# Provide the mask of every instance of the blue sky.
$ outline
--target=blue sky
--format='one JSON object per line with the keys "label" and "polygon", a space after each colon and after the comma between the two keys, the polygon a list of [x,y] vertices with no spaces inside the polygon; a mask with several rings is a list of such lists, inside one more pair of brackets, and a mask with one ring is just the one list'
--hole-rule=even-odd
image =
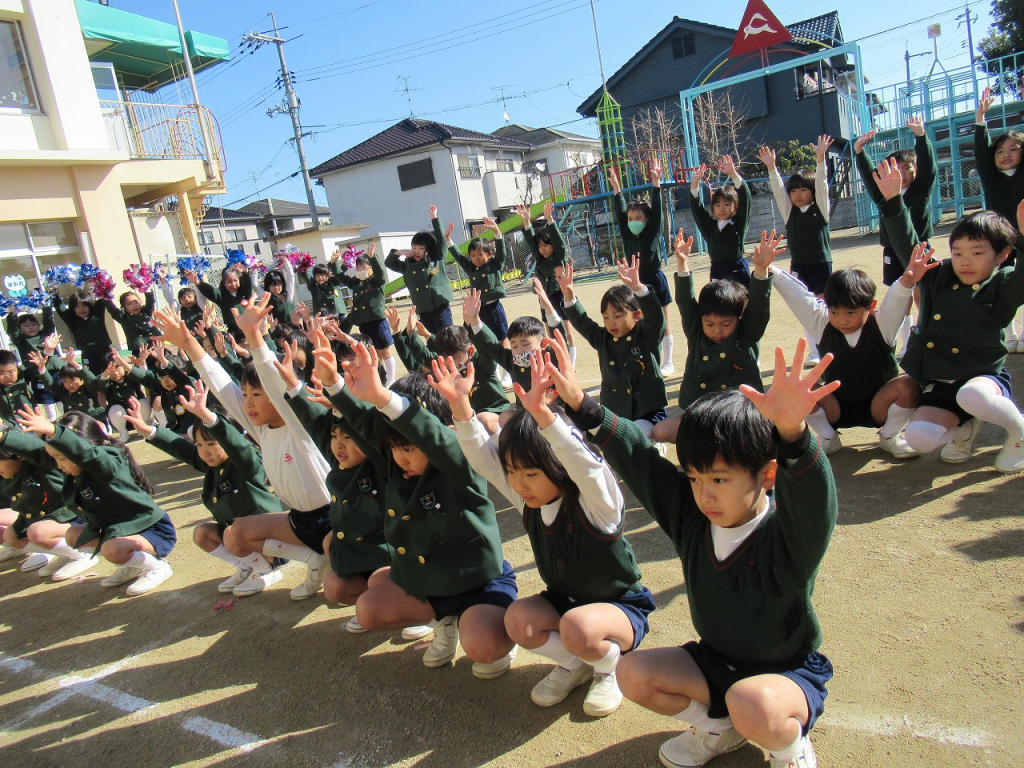
{"label": "blue sky", "polygon": [[[501,126],[506,107],[514,123],[555,126],[586,135],[596,135],[596,125],[575,113],[575,108],[601,84],[589,0],[523,0],[520,4],[453,0],[287,0],[178,0],[186,27],[228,39],[234,58],[198,76],[201,100],[219,118],[228,159],[228,192],[217,202],[236,207],[263,196],[305,201],[300,178],[285,178],[298,168],[288,116],[267,117],[266,109],[284,100],[283,90],[274,85],[280,73],[276,49],[271,44],[249,54],[241,46],[243,32],[271,30],[269,11],[274,11],[284,39],[288,68],[294,73],[304,127],[316,134],[303,143],[311,167],[360,142],[410,114],[401,76],[406,76],[415,115],[485,132]],[[931,23],[942,23],[939,57],[947,69],[967,64],[966,29],[956,21],[964,6],[952,0],[930,3],[860,0],[855,4],[827,0],[768,0],[769,6],[786,25],[838,8],[846,41],[863,40],[867,76],[876,88],[905,79],[904,47],[915,53],[932,51],[925,29]],[[747,0],[722,0],[709,6],[663,0],[598,0],[596,7],[605,70],[608,77],[675,16],[736,28]],[[109,0],[120,9],[173,22],[171,0]],[[988,2],[969,0],[978,19],[973,29],[976,44],[991,24]],[[931,55],[911,59],[911,74],[924,74],[932,65]],[[314,187],[319,203],[327,204],[322,188]]]}

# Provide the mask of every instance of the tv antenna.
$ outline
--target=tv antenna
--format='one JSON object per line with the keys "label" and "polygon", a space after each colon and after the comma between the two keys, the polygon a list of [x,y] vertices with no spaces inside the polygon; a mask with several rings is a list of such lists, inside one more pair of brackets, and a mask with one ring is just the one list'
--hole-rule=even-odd
{"label": "tv antenna", "polygon": [[414,76],[397,76],[397,79],[404,83],[396,89],[395,93],[404,93],[409,106],[410,116],[411,118],[414,114],[411,97],[411,92],[422,90],[422,88],[417,87],[413,88],[409,86],[409,81]]}
{"label": "tv antenna", "polygon": [[513,87],[513,85],[505,85],[501,86],[492,86],[491,91],[500,91],[500,97],[503,107],[503,117],[507,126],[512,118],[507,108],[505,91]]}

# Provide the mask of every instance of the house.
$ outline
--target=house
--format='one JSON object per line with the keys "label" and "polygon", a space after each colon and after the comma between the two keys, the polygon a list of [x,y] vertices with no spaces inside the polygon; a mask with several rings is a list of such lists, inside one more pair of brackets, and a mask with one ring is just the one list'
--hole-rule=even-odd
{"label": "house", "polygon": [[[238,210],[212,206],[208,209],[201,221],[199,234],[203,252],[209,255],[220,255],[231,249],[240,249],[249,254],[267,256],[276,251],[276,247],[268,248],[266,244],[271,238],[293,232],[304,231],[312,226],[312,218],[307,204],[271,198],[267,198],[247,204]],[[328,208],[318,205],[317,210],[322,225],[328,226]]]}
{"label": "house", "polygon": [[[673,125],[681,126],[680,92],[705,82],[758,70],[763,66],[759,55],[733,60],[724,59],[737,33],[735,29],[675,17],[607,80],[608,90],[621,107],[627,141],[636,147],[635,127],[654,107],[663,111]],[[813,143],[818,135],[826,132],[841,141],[852,137],[854,108],[841,86],[850,80],[839,76],[851,69],[848,59],[842,55],[805,67],[800,67],[730,87],[730,99],[744,120],[743,129],[750,144],[796,139],[804,143]],[[831,12],[786,26],[795,40],[784,45],[785,51],[770,53],[770,63],[774,64],[844,43],[837,11]],[[602,90],[598,89],[576,108],[585,117],[595,117]]]}
{"label": "house", "polygon": [[[3,0],[0,4],[0,60],[5,92],[0,98],[0,270],[6,292],[37,289],[47,268],[71,262],[91,262],[119,280],[123,269],[156,253],[200,252],[195,218],[205,196],[224,192],[223,162],[213,115],[195,104],[176,102],[174,82],[180,77],[183,58],[179,32],[174,26],[85,0]],[[194,69],[207,69],[230,57],[227,41],[188,30],[184,36]]]}
{"label": "house", "polygon": [[530,145],[530,149],[525,159],[528,166],[532,164],[542,174],[555,175],[573,169],[592,166],[601,156],[601,140],[551,128],[533,128],[517,124],[509,124],[491,132],[495,136],[514,139]]}
{"label": "house", "polygon": [[410,117],[313,168],[310,173],[325,189],[333,221],[366,222],[376,232],[416,231],[429,227],[428,207],[435,204],[442,218],[456,223],[455,241],[464,240],[483,216],[500,217],[518,204],[540,199],[542,172],[525,161],[533,147],[526,142]]}

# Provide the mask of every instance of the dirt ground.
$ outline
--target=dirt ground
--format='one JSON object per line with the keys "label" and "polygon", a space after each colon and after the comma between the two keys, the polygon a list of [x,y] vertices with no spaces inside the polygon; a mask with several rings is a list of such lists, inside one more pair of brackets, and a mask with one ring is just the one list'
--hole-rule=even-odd
{"label": "dirt ground", "polygon": [[[107,563],[77,583],[54,584],[5,564],[0,572],[0,765],[36,766],[338,766],[374,768],[381,766],[655,766],[659,744],[679,730],[679,723],[626,702],[613,716],[598,721],[582,714],[582,688],[557,707],[541,710],[529,701],[530,688],[548,671],[549,662],[522,650],[509,673],[496,681],[477,680],[461,652],[452,667],[432,671],[420,663],[422,644],[404,642],[388,633],[347,634],[343,627],[353,609],[327,606],[322,597],[296,603],[287,594],[305,572],[291,565],[282,582],[258,597],[225,602],[215,589],[229,569],[191,544],[192,527],[208,517],[198,500],[201,478],[146,444],[132,444],[178,528],[181,541],[170,557],[176,575],[152,594],[134,599],[99,586],[97,579],[113,570]],[[988,425],[981,432],[979,456],[960,466],[944,465],[935,455],[897,464],[876,448],[873,430],[847,430],[843,449],[832,457],[839,491],[839,522],[819,577],[815,601],[835,674],[824,714],[812,734],[821,766],[1020,766],[1024,761],[1021,739],[1024,716],[1024,523],[1020,514],[1021,478],[997,474],[990,465],[1003,435]],[[629,496],[628,535],[659,606],[643,648],[676,645],[694,637],[679,563],[666,538]],[[495,495],[507,556],[517,570],[521,595],[533,594],[541,588],[518,513]],[[836,236],[836,266],[860,266],[880,280],[880,254],[874,237]],[[777,295],[762,359],[779,343],[791,352],[800,329]],[[713,762],[716,768],[767,766],[765,752],[751,745]],[[505,303],[510,318],[536,311],[532,297],[520,290]],[[596,386],[596,359],[592,350],[580,348],[580,376]],[[592,281],[579,289],[585,305],[595,309],[608,281]],[[682,370],[687,348],[673,307],[676,370]],[[1016,382],[1024,381],[1023,354],[1008,361]],[[697,260],[698,283],[706,279],[706,265]],[[674,402],[679,374],[668,381]]]}

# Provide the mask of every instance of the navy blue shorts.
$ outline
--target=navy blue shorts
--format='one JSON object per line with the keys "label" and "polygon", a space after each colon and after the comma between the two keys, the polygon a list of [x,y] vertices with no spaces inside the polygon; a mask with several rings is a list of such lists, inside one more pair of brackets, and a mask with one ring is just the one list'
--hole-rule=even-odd
{"label": "navy blue shorts", "polygon": [[[924,385],[918,401],[918,407],[926,406],[938,408],[954,413],[958,418],[961,425],[976,417],[963,409],[956,400],[957,393],[971,379],[967,378],[954,382],[931,382]],[[986,375],[971,378],[985,378],[990,379],[998,385],[1005,397],[1011,398],[1010,374],[1004,369],[997,375]]]}
{"label": "navy blue shorts", "polygon": [[499,342],[507,338],[508,323],[505,311],[500,300],[482,305],[479,312],[479,318],[482,323],[489,328]]}
{"label": "navy blue shorts", "polygon": [[838,400],[840,408],[840,418],[831,425],[838,429],[842,428],[861,427],[876,428],[882,425],[876,423],[872,415],[871,406],[874,395],[870,398],[854,401],[848,401]]}
{"label": "navy blue shorts", "polygon": [[158,557],[165,558],[177,543],[177,535],[176,530],[169,516],[165,513],[163,517],[155,524],[137,534],[147,540],[152,546]]}
{"label": "navy blue shorts", "polygon": [[319,554],[324,554],[323,543],[326,536],[331,530],[329,515],[329,504],[311,511],[298,511],[293,509],[288,512],[288,522],[294,534],[303,544]]}
{"label": "navy blue shorts", "polygon": [[809,290],[816,295],[822,294],[826,283],[832,272],[832,262],[795,263],[791,261],[790,272],[798,278],[805,286]]}
{"label": "navy blue shorts", "polygon": [[743,679],[764,674],[774,674],[784,676],[798,685],[804,694],[808,704],[809,716],[807,724],[802,728],[802,734],[806,735],[824,710],[824,701],[827,696],[826,684],[833,676],[833,667],[828,658],[819,652],[812,652],[805,657],[775,664],[746,664],[727,659],[716,652],[703,641],[691,641],[682,646],[692,657],[704,676],[709,688],[711,699],[708,715],[713,718],[721,718],[729,715],[725,700],[726,693],[732,685]]}
{"label": "navy blue shorts", "polygon": [[378,320],[359,324],[359,329],[360,333],[368,337],[376,350],[383,350],[393,345],[393,338],[389,324],[386,319]]}
{"label": "navy blue shorts", "polygon": [[749,266],[744,258],[737,258],[731,261],[711,262],[710,275],[711,280],[729,279],[741,284],[749,289],[751,278]]}
{"label": "navy blue shorts", "polygon": [[614,600],[586,602],[577,601],[559,592],[551,590],[544,590],[538,595],[548,601],[560,616],[564,616],[568,611],[585,605],[596,604],[605,604],[612,605],[618,608],[625,614],[633,628],[634,640],[632,647],[628,649],[622,649],[623,653],[636,649],[649,631],[648,615],[656,608],[655,600],[647,587],[643,587],[641,592],[633,593],[627,593]]}
{"label": "navy blue shorts", "polygon": [[900,279],[905,270],[894,250],[888,246],[883,246],[883,284],[887,286],[891,286]]}
{"label": "navy blue shorts", "polygon": [[549,292],[548,298],[554,307],[558,312],[560,317],[564,318],[564,294],[559,290]]}
{"label": "navy blue shorts", "polygon": [[648,286],[655,294],[658,298],[661,305],[666,306],[672,304],[672,298],[668,283],[663,271],[658,270],[651,272],[640,272],[639,276],[641,283]]}
{"label": "navy blue shorts", "polygon": [[494,605],[506,609],[514,602],[518,595],[518,589],[514,571],[507,561],[503,561],[502,575],[475,589],[454,595],[442,597],[426,597],[434,611],[436,620],[440,620],[448,616],[460,616],[467,610],[476,605]]}
{"label": "navy blue shorts", "polygon": [[99,377],[102,375],[110,361],[110,355],[113,351],[112,346],[105,346],[102,347],[81,350],[82,361],[83,366],[89,369],[91,373]]}
{"label": "navy blue shorts", "polygon": [[432,334],[435,334],[443,328],[453,325],[451,309],[449,304],[446,304],[442,307],[431,310],[421,310],[417,308],[418,317],[421,322]]}
{"label": "navy blue shorts", "polygon": [[[32,380],[33,402],[38,405],[55,403],[55,398],[51,390],[39,379]],[[59,375],[51,374],[54,379],[55,384],[59,384]]]}
{"label": "navy blue shorts", "polygon": [[667,411],[664,407],[652,412],[641,416],[633,421],[645,420],[651,422],[652,424],[657,423],[667,418]]}

